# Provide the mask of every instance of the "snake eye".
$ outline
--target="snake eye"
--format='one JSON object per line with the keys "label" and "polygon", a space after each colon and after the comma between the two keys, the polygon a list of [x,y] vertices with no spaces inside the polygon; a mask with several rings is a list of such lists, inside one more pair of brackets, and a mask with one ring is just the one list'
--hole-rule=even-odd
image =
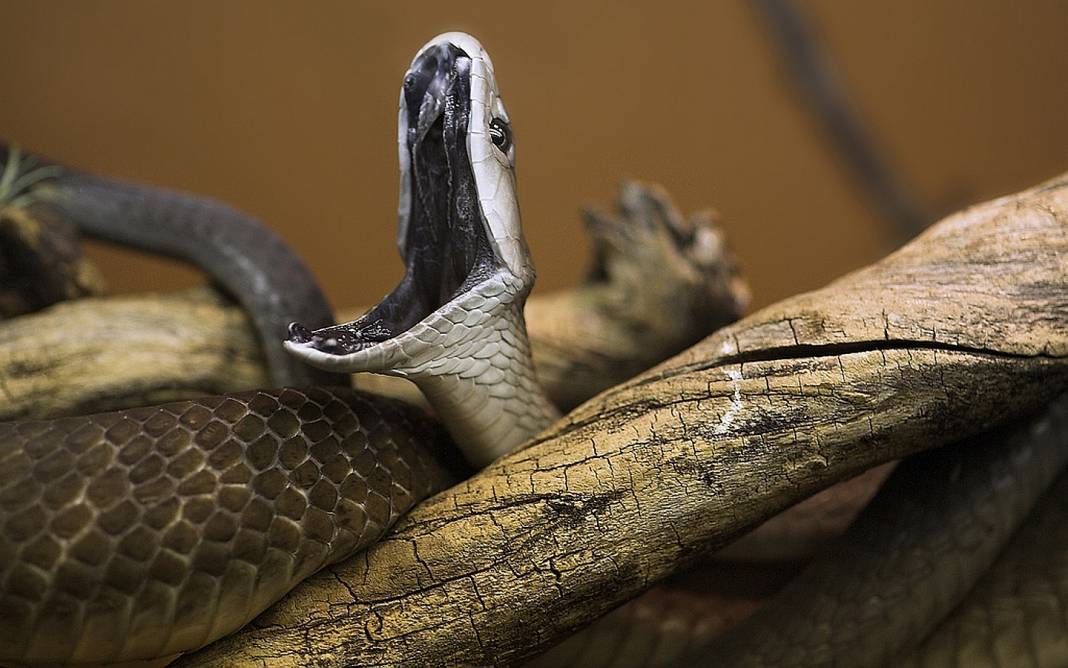
{"label": "snake eye", "polygon": [[512,143],[511,131],[507,122],[498,117],[493,119],[489,126],[489,131],[490,137],[495,146],[504,153],[507,153]]}

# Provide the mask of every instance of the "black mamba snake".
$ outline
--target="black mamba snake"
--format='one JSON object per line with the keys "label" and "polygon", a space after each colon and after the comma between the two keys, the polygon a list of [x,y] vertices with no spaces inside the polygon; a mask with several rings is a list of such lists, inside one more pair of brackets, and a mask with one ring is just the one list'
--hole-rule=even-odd
{"label": "black mamba snake", "polygon": [[[310,273],[275,234],[236,210],[205,199],[83,174],[46,163],[57,202],[86,234],[191,261],[201,267],[253,315],[275,384],[299,386],[89,416],[0,424],[0,662],[12,664],[117,662],[175,656],[237,629],[311,573],[374,542],[404,512],[446,482],[446,468],[430,453],[446,448],[447,437],[414,409],[347,390],[348,377],[316,371],[278,346],[294,319],[318,328],[332,321],[331,311]],[[425,322],[452,334],[448,344],[471,353],[467,368],[430,370],[428,396],[435,397],[435,382],[443,383],[446,422],[464,435],[471,406],[510,406],[489,422],[475,422],[476,442],[505,452],[556,415],[547,400],[524,397],[535,384],[521,311],[533,277],[515,210],[507,124],[486,54],[472,37],[452,33],[432,40],[415,58],[403,91],[413,99],[413,135],[409,136],[402,104],[401,162],[408,185],[403,189],[401,247],[409,271],[401,287],[368,315],[373,320],[352,331],[381,341],[392,326],[407,350]],[[500,197],[480,201],[477,194],[491,187],[486,178],[506,179]],[[438,185],[453,163],[451,188]],[[465,312],[452,324],[458,301]],[[462,395],[463,406],[447,405]]]}
{"label": "black mamba snake", "polygon": [[[444,434],[410,407],[344,390],[345,378],[309,369],[298,358],[330,371],[374,371],[412,378],[423,390],[470,461],[480,465],[511,449],[551,422],[556,413],[535,382],[522,309],[534,276],[521,232],[514,191],[514,149],[507,115],[499,98],[490,61],[476,40],[453,32],[430,41],[416,56],[402,89],[400,118],[401,194],[400,248],[408,270],[398,288],[358,321],[329,327],[331,312],[308,271],[271,232],[238,212],[208,200],[62,170],[52,181],[64,209],[87,234],[186,259],[203,267],[251,313],[264,345],[275,384],[305,386],[196,400],[84,417],[0,424],[0,661],[6,664],[115,662],[174,657],[236,630],[311,573],[370,544],[415,503],[446,484],[450,473],[432,450],[448,446]],[[1048,482],[1064,457],[1033,454]],[[801,664],[823,663],[821,651],[797,655]],[[276,344],[288,334],[289,356]],[[796,633],[781,653],[799,647]],[[783,653],[761,662],[781,664]]]}

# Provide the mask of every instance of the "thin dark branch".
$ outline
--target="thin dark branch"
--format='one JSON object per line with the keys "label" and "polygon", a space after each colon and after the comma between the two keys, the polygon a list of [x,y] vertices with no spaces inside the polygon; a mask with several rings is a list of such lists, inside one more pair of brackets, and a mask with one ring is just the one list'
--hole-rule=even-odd
{"label": "thin dark branch", "polygon": [[928,226],[932,219],[920,207],[915,196],[895,174],[846,93],[834,64],[820,48],[813,30],[792,0],[753,0],[767,25],[792,82],[859,184],[871,199],[883,218],[893,225],[898,236],[910,238]]}

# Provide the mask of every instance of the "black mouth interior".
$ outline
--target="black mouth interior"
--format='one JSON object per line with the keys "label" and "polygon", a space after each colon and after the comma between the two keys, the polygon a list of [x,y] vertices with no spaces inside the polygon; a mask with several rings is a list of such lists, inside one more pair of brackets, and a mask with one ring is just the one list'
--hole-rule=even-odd
{"label": "black mouth interior", "polygon": [[406,273],[399,285],[370,311],[355,321],[312,331],[295,322],[290,327],[290,342],[304,343],[329,354],[346,355],[403,333],[454,297],[495,271],[497,262],[486,234],[467,147],[467,138],[470,113],[470,57],[453,44],[431,46],[419,56],[405,77],[404,94],[407,113],[407,149],[409,153],[411,198],[404,256]]}

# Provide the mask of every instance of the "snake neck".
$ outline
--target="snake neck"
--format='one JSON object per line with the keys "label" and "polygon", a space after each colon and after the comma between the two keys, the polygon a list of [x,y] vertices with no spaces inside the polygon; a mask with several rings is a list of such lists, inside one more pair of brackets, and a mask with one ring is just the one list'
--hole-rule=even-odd
{"label": "snake neck", "polygon": [[530,283],[503,271],[476,285],[442,310],[439,316],[419,324],[412,331],[423,345],[406,361],[397,360],[391,374],[403,376],[415,382],[427,398],[468,460],[480,467],[513,450],[555,421],[560,415],[537,381],[527,336],[523,310]]}

